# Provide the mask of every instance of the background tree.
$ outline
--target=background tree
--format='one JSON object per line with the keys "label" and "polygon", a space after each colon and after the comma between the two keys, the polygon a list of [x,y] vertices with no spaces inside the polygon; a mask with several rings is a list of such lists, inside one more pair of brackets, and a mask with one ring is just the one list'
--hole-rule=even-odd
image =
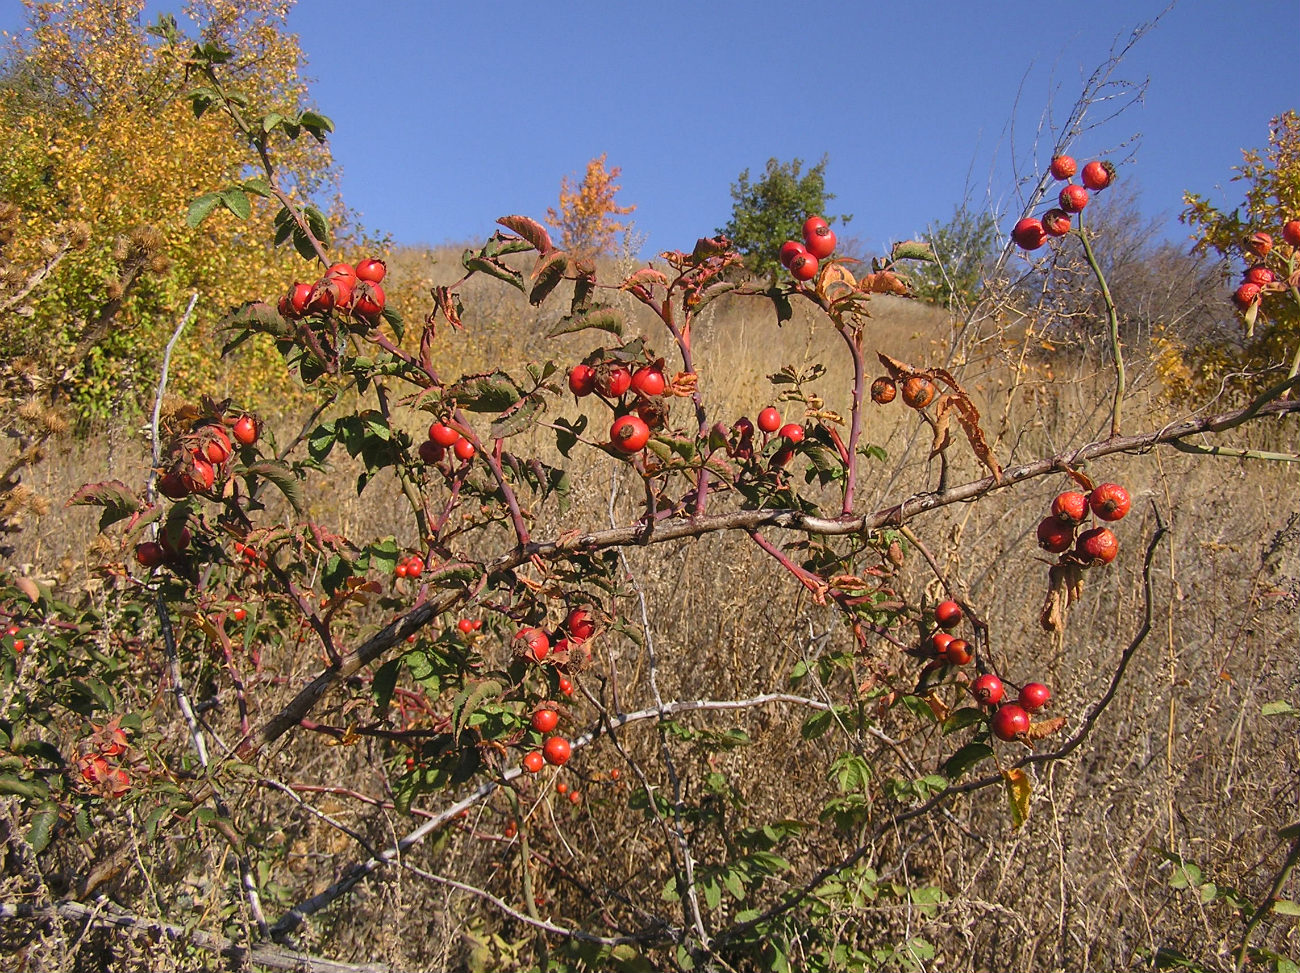
{"label": "background tree", "polygon": [[777,254],[782,243],[790,239],[800,240],[802,224],[809,215],[822,214],[831,225],[837,220],[845,224],[851,219],[850,215],[831,216],[826,210],[827,203],[836,197],[826,191],[824,175],[828,157],[824,157],[804,173],[802,160],[796,158],[787,163],[772,158],[768,160],[762,178],[752,183],[749,169],[743,170],[731,188],[733,207],[731,220],[718,231],[731,239],[745,259],[746,266],[755,274],[770,274],[779,267]]}
{"label": "background tree", "polygon": [[[1290,111],[1271,120],[1268,148],[1245,150],[1234,180],[1247,184],[1244,204],[1224,213],[1198,193],[1187,193],[1182,221],[1193,228],[1196,253],[1217,255],[1237,272],[1259,265],[1271,266],[1281,279],[1296,271],[1296,249],[1283,242],[1282,227],[1289,221],[1300,219],[1300,114]],[[1248,309],[1238,334],[1202,343],[1170,341],[1167,345],[1167,358],[1184,368],[1186,380],[1197,389],[1211,388],[1234,373],[1248,377],[1232,377],[1231,384],[1249,391],[1272,384],[1284,374],[1295,375],[1300,368],[1300,294],[1281,280],[1266,288],[1252,310]],[[1268,233],[1276,249],[1264,256],[1247,244],[1256,233]]]}
{"label": "background tree", "polygon": [[615,181],[621,173],[621,167],[606,168],[606,153],[588,162],[583,181],[575,186],[566,175],[562,180],[558,210],[548,207],[546,223],[561,231],[561,246],[579,256],[590,259],[613,252],[620,235],[628,232],[630,225],[616,218],[634,212],[635,205],[619,206],[615,198],[621,187]]}
{"label": "background tree", "polygon": [[[71,0],[55,3],[28,2],[30,29],[10,48],[0,81],[0,124],[8,135],[0,167],[0,199],[15,207],[5,251],[8,261],[49,278],[45,285],[12,302],[26,278],[0,297],[0,341],[10,354],[31,358],[42,381],[56,383],[73,397],[83,415],[97,415],[148,395],[163,346],[192,292],[199,293],[193,324],[176,351],[171,372],[177,392],[192,391],[200,369],[208,376],[214,329],[238,294],[268,290],[282,282],[295,258],[287,252],[238,244],[248,238],[269,239],[275,208],[246,195],[247,222],[224,210],[198,228],[183,219],[188,200],[247,178],[247,140],[211,114],[198,119],[183,96],[197,81],[181,50],[172,50],[143,20],[144,0]],[[204,42],[232,52],[227,72],[250,108],[293,113],[306,101],[298,42],[286,29],[287,3],[276,0],[218,0],[190,6]],[[311,138],[289,144],[277,163],[289,173],[293,196],[305,200],[330,188],[333,173],[329,150]],[[236,360],[249,386],[284,389],[278,359],[264,347],[244,351]],[[49,253],[49,242],[72,225],[90,227],[90,236],[75,248]]]}
{"label": "background tree", "polygon": [[996,259],[999,246],[999,235],[996,220],[989,212],[974,212],[964,203],[956,208],[950,221],[940,225],[932,224],[925,236],[935,255],[935,261],[918,262],[908,275],[914,295],[930,303],[959,311],[974,303],[982,281]]}

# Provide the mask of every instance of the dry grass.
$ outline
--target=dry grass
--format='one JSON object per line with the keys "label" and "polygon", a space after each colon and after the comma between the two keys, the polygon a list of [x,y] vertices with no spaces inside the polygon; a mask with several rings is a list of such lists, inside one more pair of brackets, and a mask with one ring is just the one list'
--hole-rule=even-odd
{"label": "dry grass", "polygon": [[[799,735],[807,711],[778,705],[680,718],[692,730],[744,729],[751,743],[729,750],[708,737],[656,732],[650,720],[622,729],[617,740],[663,794],[673,789],[662,753],[670,751],[685,803],[718,812],[692,826],[693,851],[704,867],[723,860],[738,829],[785,818],[808,827],[781,850],[793,867],[767,888],[789,888],[868,840],[880,881],[941,888],[945,901],[925,911],[890,893],[856,905],[826,901],[823,934],[868,949],[918,936],[935,945],[934,969],[1145,969],[1159,947],[1175,948],[1209,969],[1227,969],[1244,924],[1227,905],[1172,886],[1167,851],[1204,867],[1207,879],[1258,902],[1287,850],[1275,832],[1295,816],[1300,752],[1294,718],[1261,718],[1260,705],[1273,699],[1300,703],[1296,579],[1300,577],[1300,480],[1293,469],[1193,458],[1172,451],[1110,458],[1088,472],[1129,485],[1135,509],[1119,526],[1120,560],[1091,574],[1059,642],[1037,626],[1048,568],[1033,543],[1033,529],[1064,480],[1038,480],[920,518],[913,526],[954,586],[986,620],[1003,671],[1048,683],[1069,731],[1104,690],[1141,617],[1141,553],[1159,521],[1172,528],[1154,560],[1154,625],[1112,704],[1074,755],[1036,770],[1031,819],[1013,830],[1000,787],[872,835],[901,806],[887,796],[887,776],[923,776],[956,746],[896,707],[877,724],[897,745],[838,728],[811,742]],[[582,685],[627,712],[653,704],[648,635],[658,692],[666,699],[740,699],[788,688],[793,663],[853,649],[842,618],[814,604],[743,536],[714,536],[679,545],[627,551],[625,615],[637,628],[643,595],[649,626],[640,639],[613,632],[599,640],[598,669]],[[903,301],[876,300],[868,345],[918,365],[949,364],[974,395],[1004,465],[1096,439],[1105,427],[1108,374],[1090,347],[1052,355],[1020,323],[976,326],[955,339],[953,322]],[[605,737],[564,772],[587,795],[580,811],[543,789],[524,790],[543,912],[573,925],[643,927],[645,909],[680,923],[682,914],[660,894],[672,871],[661,826],[627,801],[639,788],[632,767]],[[307,925],[300,945],[342,959],[411,968],[529,969],[540,961],[533,931],[404,868],[389,868]],[[848,370],[835,332],[803,315],[779,329],[769,308],[727,302],[701,320],[696,339],[705,400],[716,419],[754,413],[773,398],[765,376],[786,363],[828,365],[818,386],[831,408],[848,412]],[[266,891],[271,913],[322,889],[364,851],[351,839],[275,791],[252,789],[238,797],[235,816],[283,892]],[[222,844],[207,838],[203,862],[175,862],[164,846],[150,847],[105,890],[134,908],[219,913],[238,926],[240,902]],[[591,338],[544,339],[550,311],[524,315],[502,286],[466,292],[467,335],[446,335],[445,373],[469,372],[544,354],[581,355]],[[521,907],[518,843],[500,837],[510,811],[500,793],[474,809],[464,823],[406,852],[406,864],[483,888]],[[871,410],[867,438],[888,450],[890,461],[869,467],[860,504],[872,510],[935,485],[927,429],[899,406]],[[300,734],[263,769],[281,780],[346,788],[383,798],[392,762],[373,740],[342,749]],[[542,508],[538,534],[635,518],[639,494],[624,465],[589,450],[576,454],[572,509]],[[392,478],[384,475],[357,498],[350,473],[321,480],[310,516],[349,536],[413,538]],[[60,499],[88,479],[142,479],[140,438],[120,429],[68,446],[38,469],[40,491]],[[20,537],[17,560],[73,589],[86,583],[94,517],[82,508],[58,509]],[[825,769],[843,751],[857,751],[877,765],[872,824],[844,833],[816,819],[833,790]],[[314,794],[309,802],[380,848],[412,828],[414,820],[337,795]],[[317,664],[312,658],[273,658],[251,691],[258,713],[272,712]],[[1139,349],[1127,428],[1155,428],[1174,417],[1150,385]],[[940,592],[927,564],[911,554],[898,582],[914,605]],[[1254,940],[1291,957],[1300,954],[1295,926],[1282,917],[1266,921]],[[557,460],[551,435],[543,429],[511,441],[516,452]],[[897,650],[881,640],[851,675],[898,667]],[[844,674],[798,691],[844,703],[854,692]],[[435,267],[395,265],[395,277],[449,279],[447,256]],[[134,832],[118,818],[91,845],[105,853]],[[957,444],[950,482],[979,476],[975,460]],[[339,695],[314,716],[345,720]],[[720,925],[738,907],[726,898],[709,920]],[[295,416],[267,416],[275,429],[297,430]],[[1294,425],[1251,435],[1294,439]],[[591,704],[576,703],[578,724],[591,725]],[[554,414],[575,416],[573,399],[555,401]],[[210,718],[229,735],[229,705]],[[84,949],[77,960],[87,969],[99,955]],[[50,967],[29,949],[29,969]],[[209,672],[217,699],[229,691]],[[1300,898],[1293,879],[1282,897]]]}

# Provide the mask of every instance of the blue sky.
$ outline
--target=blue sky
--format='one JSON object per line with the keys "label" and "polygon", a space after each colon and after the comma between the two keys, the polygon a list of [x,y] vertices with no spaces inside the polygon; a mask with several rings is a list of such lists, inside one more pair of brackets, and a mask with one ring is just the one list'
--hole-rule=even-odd
{"label": "blue sky", "polygon": [[[1165,0],[1094,0],[1069,6],[1028,2],[818,3],[575,0],[567,3],[300,0],[289,19],[308,57],[314,101],[338,126],[332,145],[343,172],[343,194],[368,227],[404,243],[480,240],[507,212],[543,217],[566,173],[580,175],[588,159],[603,153],[622,170],[620,202],[638,206],[633,217],[646,254],[683,247],[727,222],[731,186],[742,169],[760,172],[768,158],[816,160],[827,154],[831,209],[855,217],[843,232],[875,252],[948,216],[963,198],[1008,214],[1019,209],[1017,178],[1047,164],[1051,144],[1088,75],[1141,23],[1161,13]],[[1295,0],[1179,0],[1116,68],[1114,78],[1148,84],[1142,101],[1072,145],[1078,158],[1109,157],[1171,239],[1186,238],[1176,219],[1184,189],[1236,204],[1241,194],[1229,181],[1243,147],[1265,145],[1271,116],[1300,104],[1300,7]],[[21,23],[21,3],[7,0],[0,28]]]}

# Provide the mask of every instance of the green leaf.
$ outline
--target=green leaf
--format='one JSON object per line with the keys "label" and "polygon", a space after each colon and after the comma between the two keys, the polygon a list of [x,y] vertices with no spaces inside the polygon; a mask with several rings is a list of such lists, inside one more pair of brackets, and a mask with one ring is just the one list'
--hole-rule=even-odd
{"label": "green leaf", "polygon": [[313,111],[304,111],[299,119],[299,123],[319,142],[324,142],[327,133],[334,131],[335,126],[331,119],[326,116]]}
{"label": "green leaf", "polygon": [[1300,903],[1289,900],[1277,900],[1272,903],[1271,911],[1277,914],[1282,915],[1296,917],[1300,917]]}
{"label": "green leaf", "polygon": [[191,202],[188,209],[186,219],[187,225],[191,228],[197,228],[221,201],[221,193],[207,193],[200,196]]}
{"label": "green leaf", "polygon": [[57,822],[59,814],[58,805],[51,801],[45,801],[33,813],[28,831],[27,840],[33,852],[40,854],[50,843],[54,827]]}
{"label": "green leaf", "polygon": [[[309,205],[304,208],[304,217],[309,229],[316,238],[324,247],[328,247],[331,241],[329,225],[324,215],[315,207]],[[315,256],[313,251],[311,256]]]}
{"label": "green leaf", "polygon": [[[246,476],[259,476],[267,480],[277,487],[298,514],[302,514],[306,510],[305,496],[302,483],[289,466],[279,461],[267,460],[250,465],[243,471]],[[250,490],[252,485],[250,480]]]}
{"label": "green leaf", "polygon": [[245,221],[251,214],[251,204],[247,194],[241,189],[236,187],[222,191],[220,195],[222,204],[233,214],[240,219]]}
{"label": "green leaf", "polygon": [[620,337],[624,334],[624,317],[622,312],[616,308],[605,306],[596,306],[584,312],[563,317],[548,331],[547,336],[552,337],[592,329],[602,330]]}
{"label": "green leaf", "polygon": [[580,415],[577,420],[572,423],[565,419],[559,418],[555,420],[557,449],[565,458],[569,458],[570,450],[578,443],[578,438],[588,425],[588,419],[586,415]]}
{"label": "green leaf", "polygon": [[953,711],[943,722],[941,732],[945,735],[983,721],[984,717],[980,709],[973,707],[963,707]]}
{"label": "green leaf", "polygon": [[269,181],[261,177],[255,177],[244,181],[240,186],[245,192],[253,194],[263,198],[270,198],[274,195],[273,190]]}
{"label": "green leaf", "polygon": [[1289,716],[1300,715],[1300,710],[1290,703],[1285,701],[1272,701],[1264,704],[1261,708],[1261,715],[1266,716]]}
{"label": "green leaf", "polygon": [[902,241],[894,244],[891,253],[891,261],[906,259],[934,262],[936,258],[930,244],[923,241]]}
{"label": "green leaf", "polygon": [[950,780],[956,781],[977,764],[993,756],[994,752],[992,747],[983,743],[969,743],[961,748],[946,761],[943,766],[944,775]]}
{"label": "green leaf", "polygon": [[453,733],[458,734],[466,727],[469,716],[473,714],[480,703],[489,698],[499,696],[503,690],[501,684],[494,680],[488,679],[473,684],[457,696],[453,704],[451,717],[452,721]]}
{"label": "green leaf", "polygon": [[815,739],[825,734],[832,724],[833,720],[833,714],[829,709],[815,713],[806,720],[799,731],[804,739]]}

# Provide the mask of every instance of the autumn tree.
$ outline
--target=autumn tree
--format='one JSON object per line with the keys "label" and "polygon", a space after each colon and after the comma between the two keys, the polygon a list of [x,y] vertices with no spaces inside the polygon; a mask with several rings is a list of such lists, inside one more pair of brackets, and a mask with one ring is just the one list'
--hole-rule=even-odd
{"label": "autumn tree", "polygon": [[[1192,389],[1212,388],[1225,379],[1234,387],[1253,392],[1300,371],[1300,294],[1297,290],[1297,262],[1300,250],[1283,241],[1282,227],[1290,221],[1300,219],[1300,114],[1292,110],[1271,120],[1268,148],[1245,150],[1234,180],[1246,185],[1244,203],[1226,213],[1199,194],[1187,193],[1182,221],[1193,228],[1196,253],[1220,256],[1236,272],[1258,267],[1268,270],[1277,279],[1265,285],[1256,299],[1240,309],[1241,329],[1236,335],[1195,345],[1171,339],[1166,342],[1164,369]],[[1227,292],[1223,294],[1224,308],[1229,308]],[[1267,235],[1268,245],[1262,245],[1261,234]]]}
{"label": "autumn tree", "polygon": [[[269,238],[275,208],[253,195],[231,196],[235,209],[248,208],[247,221],[226,210],[199,227],[186,222],[186,204],[197,196],[247,177],[247,140],[213,117],[197,117],[184,95],[199,82],[188,55],[195,42],[144,21],[144,0],[27,0],[28,29],[12,40],[0,80],[0,123],[7,135],[0,163],[0,199],[14,207],[4,254],[17,292],[34,273],[44,282],[21,299],[0,300],[0,344],[30,363],[37,384],[58,386],[78,403],[83,414],[104,414],[116,400],[129,407],[148,394],[163,346],[193,293],[199,294],[192,322],[175,354],[171,375],[178,391],[188,390],[214,348],[213,331],[238,294],[271,289],[290,274],[291,253],[240,244],[240,240]],[[254,108],[291,113],[302,109],[306,96],[297,39],[285,29],[289,3],[281,0],[215,0],[186,7],[202,43],[231,53],[226,67]],[[305,200],[328,188],[331,161],[325,145],[309,139],[296,141],[277,162],[293,174],[293,193]],[[272,381],[271,354],[262,348],[260,368],[245,355],[236,365],[253,385]],[[89,227],[89,237],[74,248],[57,242]]]}
{"label": "autumn tree", "polygon": [[606,153],[588,162],[583,180],[576,186],[567,175],[562,180],[558,209],[548,208],[546,222],[561,232],[561,246],[580,256],[591,258],[612,252],[620,235],[626,235],[631,225],[617,218],[634,212],[635,205],[619,206],[615,198],[621,186],[615,182],[621,172],[621,167],[606,168]]}

